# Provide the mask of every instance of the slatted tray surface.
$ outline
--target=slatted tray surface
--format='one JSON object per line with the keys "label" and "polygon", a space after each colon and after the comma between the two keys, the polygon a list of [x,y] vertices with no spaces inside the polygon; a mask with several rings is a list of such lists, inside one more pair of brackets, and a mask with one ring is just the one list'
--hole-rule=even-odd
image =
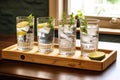
{"label": "slatted tray surface", "polygon": [[91,60],[87,57],[82,57],[80,56],[81,52],[80,51],[80,47],[76,47],[76,50],[75,55],[71,56],[69,56],[59,55],[58,45],[55,45],[54,47],[54,51],[50,53],[46,54],[45,54],[38,52],[38,47],[36,42],[34,45],[34,46],[33,50],[27,51],[19,51],[17,48],[17,44],[15,44],[6,48],[2,50],[2,59],[14,60],[28,62],[36,63],[45,64],[52,65],[61,66],[73,68],[84,69],[90,70],[101,71],[105,70],[108,66],[116,60],[117,55],[117,51],[115,50],[100,49],[97,51],[102,51],[106,53],[106,57],[102,60],[101,61]]}

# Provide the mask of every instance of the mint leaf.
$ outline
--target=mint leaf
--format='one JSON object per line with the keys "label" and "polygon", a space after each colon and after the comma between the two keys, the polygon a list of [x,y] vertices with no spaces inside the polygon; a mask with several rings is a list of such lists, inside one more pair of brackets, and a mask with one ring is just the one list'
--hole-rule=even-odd
{"label": "mint leaf", "polygon": [[54,24],[53,21],[54,23],[54,18],[53,17],[49,17],[48,23],[50,28],[53,29],[54,28]]}
{"label": "mint leaf", "polygon": [[80,30],[85,33],[87,34],[88,33],[87,28],[87,20],[83,13],[81,12],[83,11],[78,10],[76,16],[77,20],[78,18],[80,22]]}
{"label": "mint leaf", "polygon": [[66,22],[66,16],[65,11],[62,16],[62,24],[63,28]]}
{"label": "mint leaf", "polygon": [[87,28],[87,19],[85,18],[86,19],[81,19],[81,26],[80,27],[81,31],[87,34],[88,33]]}
{"label": "mint leaf", "polygon": [[31,14],[27,17],[28,19],[29,25],[32,26],[33,24],[33,20],[34,16]]}
{"label": "mint leaf", "polygon": [[73,12],[70,16],[69,24],[71,28],[72,24],[73,25],[75,20],[74,19]]}
{"label": "mint leaf", "polygon": [[84,19],[85,17],[82,12],[83,11],[78,10],[76,15],[79,19],[80,18]]}

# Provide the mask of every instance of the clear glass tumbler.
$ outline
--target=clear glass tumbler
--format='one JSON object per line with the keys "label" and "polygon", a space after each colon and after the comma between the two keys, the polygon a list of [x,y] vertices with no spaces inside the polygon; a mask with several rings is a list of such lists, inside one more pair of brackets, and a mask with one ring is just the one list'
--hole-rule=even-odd
{"label": "clear glass tumbler", "polygon": [[74,24],[70,25],[68,20],[64,25],[60,24],[63,22],[59,20],[58,36],[59,50],[59,54],[69,56],[71,56],[75,54],[76,44],[76,24],[74,20]]}
{"label": "clear glass tumbler", "polygon": [[86,56],[87,57],[89,53],[97,50],[98,48],[99,33],[99,29],[98,24],[99,20],[97,19],[88,19],[87,21],[87,25],[86,29],[84,25],[83,26],[81,22],[81,26],[80,37],[81,51],[81,55],[83,56]]}
{"label": "clear glass tumbler", "polygon": [[54,19],[51,17],[38,17],[37,20],[37,29],[38,43],[38,51],[42,53],[49,53],[53,51],[54,45]]}
{"label": "clear glass tumbler", "polygon": [[32,18],[27,17],[29,16],[18,16],[17,18],[16,16],[16,21],[17,25],[16,23],[17,35],[17,40],[18,50],[29,50],[33,49],[34,43],[34,17]]}

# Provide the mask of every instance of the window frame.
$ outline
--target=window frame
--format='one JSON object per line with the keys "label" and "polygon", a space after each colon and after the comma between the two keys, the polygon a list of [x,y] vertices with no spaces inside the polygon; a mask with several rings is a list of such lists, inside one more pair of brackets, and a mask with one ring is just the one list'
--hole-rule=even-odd
{"label": "window frame", "polygon": [[55,24],[55,25],[59,25],[58,24],[57,20],[60,19],[61,19],[63,11],[65,10],[63,10],[64,8],[64,4],[63,6],[64,0],[49,0],[49,16],[52,16],[56,19]]}
{"label": "window frame", "polygon": [[[115,17],[110,17],[96,16],[85,16],[88,18],[95,18],[100,20],[99,26],[102,28],[109,28],[116,29],[120,29],[120,16],[118,19],[117,17],[115,21],[114,18]],[[63,2],[64,6],[63,4],[64,8],[64,12],[66,12],[68,14],[68,0],[64,0],[64,4]],[[68,15],[68,16],[69,16],[70,15]]]}
{"label": "window frame", "polygon": [[56,19],[58,15],[58,10],[57,12],[58,5],[57,7],[58,3],[58,0],[49,0],[49,16],[52,16]]}
{"label": "window frame", "polygon": [[[120,35],[120,29],[119,25],[118,27],[113,27],[117,25],[115,24],[111,26],[108,25],[108,21],[109,21],[113,19],[110,17],[105,17],[91,16],[85,16],[88,18],[95,18],[100,19],[102,23],[100,23],[100,27],[99,30],[101,34],[109,34],[116,35]],[[60,17],[57,15],[62,15],[62,13],[63,11],[67,13],[68,14],[67,10],[68,11],[67,5],[65,4],[68,4],[68,0],[60,0],[64,2],[62,3],[61,1],[61,4],[63,4],[63,8],[62,6],[63,9],[59,9],[62,7],[58,6],[59,2],[59,0],[49,0],[49,16],[53,16],[56,20],[57,19]],[[57,22],[55,27],[56,31],[58,29],[57,24]],[[102,26],[103,24],[106,25],[108,26]],[[58,11],[62,10],[61,13]],[[79,31],[78,29],[77,31]]]}
{"label": "window frame", "polygon": [[62,15],[60,14],[62,14],[64,10],[62,9],[64,9],[64,5],[63,4],[65,0],[49,0],[49,16],[53,16],[56,20],[57,19],[61,18]]}

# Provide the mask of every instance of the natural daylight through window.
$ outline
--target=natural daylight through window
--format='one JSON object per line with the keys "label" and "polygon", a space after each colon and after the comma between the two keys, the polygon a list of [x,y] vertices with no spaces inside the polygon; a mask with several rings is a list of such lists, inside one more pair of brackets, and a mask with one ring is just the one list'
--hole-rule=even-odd
{"label": "natural daylight through window", "polygon": [[90,16],[96,16],[111,17],[120,17],[120,0],[68,0],[68,14],[72,13],[73,12],[77,12],[75,11],[82,10],[80,11],[84,12],[85,15]]}

